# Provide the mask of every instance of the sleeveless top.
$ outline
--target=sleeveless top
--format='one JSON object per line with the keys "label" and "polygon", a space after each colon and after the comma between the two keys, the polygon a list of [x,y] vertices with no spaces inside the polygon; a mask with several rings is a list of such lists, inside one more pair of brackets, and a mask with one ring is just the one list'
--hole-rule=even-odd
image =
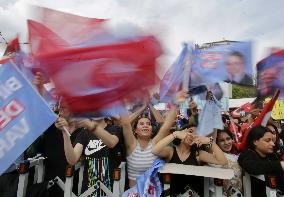
{"label": "sleeveless top", "polygon": [[[177,196],[178,194],[182,194],[187,191],[184,189],[188,186],[193,190],[199,194],[199,196],[203,196],[203,189],[204,181],[203,177],[193,176],[184,175],[172,174],[170,179],[171,183],[170,192],[172,197],[173,196]],[[173,163],[187,165],[191,165],[198,166],[199,164],[196,157],[196,151],[191,152],[189,156],[185,161],[181,161],[179,157],[175,146],[174,149],[173,155],[169,163]]]}
{"label": "sleeveless top", "polygon": [[142,150],[140,145],[138,141],[137,140],[137,144],[133,152],[127,158],[127,165],[128,175],[129,179],[134,180],[136,180],[137,177],[141,175],[145,172],[151,167],[153,163],[157,158],[152,152],[152,141],[149,142],[145,150]]}

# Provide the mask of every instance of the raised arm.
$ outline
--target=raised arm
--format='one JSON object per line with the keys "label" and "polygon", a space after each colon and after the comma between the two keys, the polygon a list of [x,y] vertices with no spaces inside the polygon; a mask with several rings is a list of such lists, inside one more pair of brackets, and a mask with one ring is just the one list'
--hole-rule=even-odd
{"label": "raised arm", "polygon": [[144,105],[142,106],[136,110],[136,111],[129,115],[129,119],[131,124],[137,119],[140,114],[144,111],[147,106],[146,104],[142,104]]}
{"label": "raised arm", "polygon": [[166,118],[163,124],[158,133],[154,138],[153,140],[153,144],[155,144],[168,135],[169,135],[170,131],[171,128],[175,119],[176,119],[177,111],[179,104],[185,101],[185,100],[188,95],[186,92],[187,91],[180,91],[177,96],[176,98],[173,106],[166,117]]}
{"label": "raised arm", "polygon": [[79,143],[76,144],[74,148],[73,147],[71,142],[70,137],[64,130],[64,126],[67,130],[68,128],[68,123],[64,118],[60,117],[59,117],[56,122],[55,125],[58,129],[62,131],[64,142],[64,149],[66,160],[67,160],[69,164],[74,165],[78,162],[82,154],[83,150],[83,145]]}
{"label": "raised arm", "polygon": [[43,76],[41,72],[37,72],[34,77],[33,82],[33,84],[36,88],[38,92],[42,97],[44,93],[43,79]]}
{"label": "raised arm", "polygon": [[135,148],[136,144],[136,139],[132,130],[131,124],[130,123],[129,116],[126,114],[122,115],[121,115],[119,120],[121,125],[123,129],[123,133],[124,141],[126,148],[127,154],[129,153]]}
{"label": "raised arm", "polygon": [[214,141],[215,140],[210,140],[210,138],[201,136],[199,137],[197,137],[194,142],[195,143],[199,146],[208,144],[210,145],[210,149],[209,151],[213,153],[209,153],[205,151],[199,151],[199,160],[206,163],[209,163],[221,165],[226,165],[228,161],[227,160],[223,152],[219,147]]}
{"label": "raised arm", "polygon": [[165,158],[166,158],[167,162],[168,160],[169,162],[172,157],[173,153],[173,147],[169,146],[168,146],[173,140],[177,138],[182,140],[189,134],[185,131],[187,130],[182,130],[184,131],[176,131],[162,139],[154,145],[152,147],[152,153],[160,157]]}
{"label": "raised arm", "polygon": [[98,138],[102,140],[105,145],[109,148],[113,148],[114,147],[118,144],[119,140],[119,138],[115,135],[112,134],[107,131],[99,124],[96,121],[88,119],[83,120],[79,121],[75,124],[79,127],[84,127],[88,129],[90,131]]}
{"label": "raised arm", "polygon": [[164,119],[160,112],[155,109],[151,103],[148,104],[148,105],[150,109],[150,110],[154,117],[157,123],[162,124],[164,121]]}

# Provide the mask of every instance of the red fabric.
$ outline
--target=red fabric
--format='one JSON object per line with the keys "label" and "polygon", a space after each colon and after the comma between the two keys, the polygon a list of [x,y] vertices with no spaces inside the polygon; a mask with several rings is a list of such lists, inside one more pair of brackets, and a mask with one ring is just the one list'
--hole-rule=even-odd
{"label": "red fabric", "polygon": [[242,142],[237,145],[238,150],[241,151],[245,150],[247,148],[247,144],[246,143],[248,135],[252,128],[258,125],[266,126],[272,110],[275,103],[279,96],[280,92],[281,91],[277,90],[273,97],[264,107],[264,108],[258,117],[254,120],[253,124],[249,127],[247,129],[244,133],[242,140]]}
{"label": "red fabric", "polygon": [[242,113],[245,114],[245,112],[249,112],[253,109],[253,105],[252,104],[248,102],[249,103],[246,103],[240,107],[235,110],[231,113],[233,118],[240,118],[242,115]]}
{"label": "red fabric", "polygon": [[4,53],[4,56],[8,56],[15,53],[19,50],[20,46],[19,45],[19,40],[17,36],[16,38],[15,38],[11,41],[9,42],[6,49]]}
{"label": "red fabric", "polygon": [[[134,39],[116,41],[97,44],[93,44],[93,39],[86,43],[86,37],[67,40],[57,34],[56,29],[50,29],[44,24],[33,21],[28,21],[30,43],[34,57],[39,61],[42,67],[49,75],[54,83],[58,93],[63,96],[69,106],[71,111],[79,113],[98,111],[110,105],[115,102],[124,100],[126,98],[132,98],[136,96],[141,89],[147,89],[157,83],[157,77],[155,71],[157,66],[156,59],[161,55],[161,49],[157,40],[152,36],[141,36]],[[85,32],[92,31],[93,33],[93,28],[88,28],[87,23],[83,28]],[[104,33],[105,29],[97,25],[97,32]],[[69,38],[68,32],[64,38]],[[64,19],[57,17],[58,21]],[[85,43],[80,46],[80,42]]]}
{"label": "red fabric", "polygon": [[17,36],[16,38],[15,38],[9,42],[3,55],[3,57],[4,58],[0,59],[0,64],[3,64],[10,60],[20,48],[19,44],[19,40]]}

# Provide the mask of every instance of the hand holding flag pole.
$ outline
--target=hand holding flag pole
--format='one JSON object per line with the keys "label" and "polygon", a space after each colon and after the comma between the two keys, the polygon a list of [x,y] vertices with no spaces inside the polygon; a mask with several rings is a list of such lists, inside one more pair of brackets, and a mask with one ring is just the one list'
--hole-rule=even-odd
{"label": "hand holding flag pole", "polygon": [[68,130],[64,125],[63,128],[63,129],[70,138],[71,135]]}
{"label": "hand holding flag pole", "polygon": [[[66,126],[61,127],[63,128],[63,129],[70,138],[71,135]],[[61,96],[58,102],[58,109],[60,109],[61,105],[62,98]],[[59,118],[61,115],[59,111],[58,116]]]}

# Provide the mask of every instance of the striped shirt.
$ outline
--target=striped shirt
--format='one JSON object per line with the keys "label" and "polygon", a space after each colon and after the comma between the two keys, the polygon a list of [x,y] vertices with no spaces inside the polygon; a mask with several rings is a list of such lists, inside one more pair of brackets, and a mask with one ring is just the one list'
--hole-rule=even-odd
{"label": "striped shirt", "polygon": [[155,160],[156,160],[157,156],[155,156],[152,152],[152,141],[149,142],[145,150],[142,150],[140,145],[138,141],[134,151],[132,152],[130,156],[127,157],[127,165],[128,175],[129,179],[134,180],[136,180],[137,177],[141,175],[149,169],[152,165]]}

